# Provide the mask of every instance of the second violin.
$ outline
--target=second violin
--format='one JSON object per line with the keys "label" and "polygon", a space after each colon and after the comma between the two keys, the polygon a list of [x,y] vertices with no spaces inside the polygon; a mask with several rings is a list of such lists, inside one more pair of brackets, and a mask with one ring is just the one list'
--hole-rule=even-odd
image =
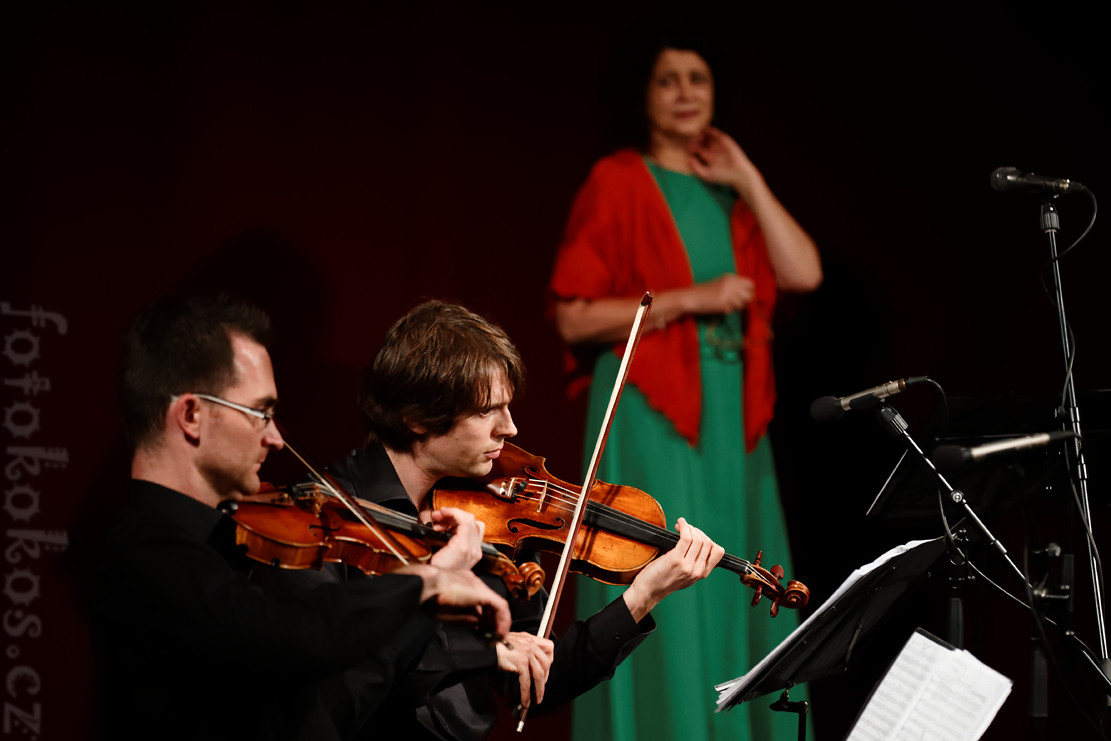
{"label": "second violin", "polygon": [[[370,575],[389,573],[407,560],[420,563],[430,559],[434,551],[446,544],[449,535],[422,524],[414,518],[366,501],[351,498],[373,525],[369,527],[321,485],[312,482],[280,487],[265,482],[258,493],[237,502],[232,515],[237,525],[237,543],[245,547],[248,558],[284,569],[319,569],[326,563],[343,563]],[[537,564],[526,564],[519,568],[492,546],[484,545],[482,560],[477,567],[502,579],[511,592],[522,598],[532,597],[542,586],[545,575]]]}

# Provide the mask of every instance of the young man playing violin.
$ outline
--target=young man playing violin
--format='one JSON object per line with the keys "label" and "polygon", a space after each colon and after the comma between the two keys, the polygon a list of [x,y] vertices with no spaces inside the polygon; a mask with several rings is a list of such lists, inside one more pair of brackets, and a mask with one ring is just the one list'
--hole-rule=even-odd
{"label": "young man playing violin", "polygon": [[[360,675],[360,706],[364,711],[385,697],[397,673],[422,652],[440,617],[462,611],[474,619],[485,610],[499,635],[507,634],[511,620],[506,602],[468,570],[449,570],[430,565],[409,566],[392,576],[319,586],[300,594],[268,595],[246,580],[250,565],[235,547],[235,523],[218,508],[259,490],[258,469],[269,453],[285,444],[272,419],[278,398],[266,344],[269,320],[257,307],[222,299],[162,300],[138,317],[127,335],[120,387],[126,429],[133,444],[129,501],[106,532],[93,571],[94,638],[98,652],[98,704],[105,738],[216,739],[337,739],[353,733],[350,716],[341,715],[332,691],[350,671]],[[472,538],[464,537],[444,549],[449,555],[472,547]],[[439,516],[454,527],[475,529],[473,519],[458,522],[448,514]]]}
{"label": "young man playing violin", "polygon": [[[367,444],[330,470],[357,497],[416,515],[430,523],[441,516],[431,511],[430,492],[444,477],[480,477],[489,473],[506,440],[518,433],[508,409],[525,371],[518,352],[501,329],[461,306],[432,300],[413,309],[390,329],[372,365],[365,371],[358,398],[369,430]],[[509,599],[514,621],[506,640],[491,647],[470,632],[447,624],[437,626],[438,637],[428,645],[416,669],[399,678],[390,701],[382,704],[371,726],[385,738],[483,738],[489,734],[497,717],[491,691],[498,690],[512,703],[535,704],[530,717],[556,707],[612,676],[618,665],[655,627],[650,612],[664,597],[707,576],[724,554],[721,547],[679,518],[679,545],[644,568],[620,598],[587,620],[575,623],[555,642],[537,636],[544,596],[525,601]],[[460,566],[476,563],[483,530],[481,523],[466,534],[475,540],[470,554],[457,553]],[[491,586],[505,595],[506,587],[496,578],[484,577]]]}

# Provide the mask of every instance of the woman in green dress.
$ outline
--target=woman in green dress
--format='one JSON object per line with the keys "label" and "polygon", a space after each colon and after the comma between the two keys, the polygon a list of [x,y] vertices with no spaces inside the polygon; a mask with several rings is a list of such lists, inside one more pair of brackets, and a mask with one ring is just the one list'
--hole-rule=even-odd
{"label": "woman in green dress", "polygon": [[[775,401],[770,350],[770,324],[777,291],[813,291],[823,277],[815,243],[771,193],[756,167],[732,138],[710,125],[714,110],[714,76],[706,53],[688,40],[662,39],[647,58],[643,105],[646,134],[641,148],[622,150],[599,161],[576,199],[552,279],[557,325],[579,370],[592,376],[586,442],[589,457],[620,360],[620,353],[643,291],[652,290],[656,299],[602,458],[599,479],[641,488],[657,498],[670,518],[681,512],[734,555],[750,559],[762,548],[768,560],[789,567],[788,542],[766,430]],[[672,597],[654,613],[662,632],[639,648],[611,681],[578,700],[574,710],[575,737],[625,740],[796,738],[797,717],[768,710],[765,703],[750,703],[716,715],[712,685],[746,672],[797,625],[797,615],[785,610],[775,619],[749,606],[752,593],[724,574]],[[588,616],[613,598],[612,588],[593,582],[577,582],[579,612]]]}

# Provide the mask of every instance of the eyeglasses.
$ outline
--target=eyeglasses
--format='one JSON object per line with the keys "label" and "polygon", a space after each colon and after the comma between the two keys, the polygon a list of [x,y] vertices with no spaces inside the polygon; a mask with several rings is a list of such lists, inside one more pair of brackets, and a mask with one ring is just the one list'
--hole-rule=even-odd
{"label": "eyeglasses", "polygon": [[203,393],[199,393],[193,392],[192,395],[210,402],[229,407],[262,421],[264,426],[274,419],[275,413],[276,412],[253,408],[233,402],[227,400],[219,397]]}

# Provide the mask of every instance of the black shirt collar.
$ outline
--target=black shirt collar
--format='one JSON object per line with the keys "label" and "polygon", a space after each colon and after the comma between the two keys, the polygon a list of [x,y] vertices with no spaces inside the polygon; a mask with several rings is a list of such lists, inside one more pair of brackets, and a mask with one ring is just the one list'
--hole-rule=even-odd
{"label": "black shirt collar", "polygon": [[341,461],[329,467],[329,471],[356,497],[388,507],[396,511],[416,516],[418,512],[400,480],[382,444],[372,443],[362,450],[354,450]]}
{"label": "black shirt collar", "polygon": [[199,540],[206,540],[224,518],[224,513],[183,493],[146,480],[132,479],[129,494],[131,504],[138,509],[176,524],[178,528],[190,536]]}

